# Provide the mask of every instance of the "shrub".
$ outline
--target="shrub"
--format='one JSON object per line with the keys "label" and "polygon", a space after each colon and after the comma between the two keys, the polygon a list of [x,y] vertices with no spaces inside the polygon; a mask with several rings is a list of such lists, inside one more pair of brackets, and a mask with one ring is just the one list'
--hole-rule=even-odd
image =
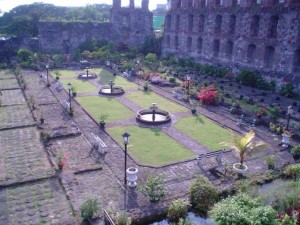
{"label": "shrub", "polygon": [[85,220],[90,220],[98,216],[99,216],[101,209],[101,205],[98,199],[99,198],[93,197],[89,197],[89,198],[85,200],[81,206],[80,205],[81,217]]}
{"label": "shrub", "polygon": [[297,217],[295,216],[290,216],[286,214],[285,214],[282,219],[281,221],[281,225],[297,225]]}
{"label": "shrub", "polygon": [[224,199],[214,205],[212,209],[208,214],[220,225],[236,224],[243,225],[257,225],[255,224],[264,225],[269,225],[276,224],[276,217],[277,213],[272,207],[268,206],[263,206],[259,200],[248,196],[244,194],[238,194],[238,195]]}
{"label": "shrub", "polygon": [[122,211],[118,213],[116,217],[116,221],[115,224],[118,225],[130,225],[131,223],[131,219],[130,219],[125,211]]}
{"label": "shrub", "polygon": [[176,78],[172,77],[170,77],[169,80],[170,83],[175,83],[176,82]]}
{"label": "shrub", "polygon": [[284,172],[283,172],[286,177],[291,178],[296,180],[296,179],[300,178],[300,164],[292,164],[294,165],[289,165],[285,168]]}
{"label": "shrub", "polygon": [[167,191],[165,189],[164,181],[162,176],[160,175],[157,176],[157,175],[150,174],[147,178],[146,182],[145,184],[141,186],[140,191],[144,196],[148,197],[150,202],[153,203],[159,202],[161,200],[167,195]]}
{"label": "shrub", "polygon": [[283,96],[287,97],[291,97],[295,96],[294,88],[295,88],[293,84],[292,83],[288,83],[286,84],[281,86],[279,93]]}
{"label": "shrub", "polygon": [[294,155],[300,155],[300,145],[296,145],[298,146],[294,146],[291,150],[291,153]]}
{"label": "shrub", "polygon": [[155,62],[157,59],[157,55],[153,53],[148,53],[145,58],[145,60],[146,60],[150,62]]}
{"label": "shrub", "polygon": [[238,83],[239,82],[243,84],[244,85],[248,86],[255,87],[257,82],[257,76],[253,71],[247,70],[243,70],[237,75],[236,79]]}
{"label": "shrub", "polygon": [[206,177],[202,176],[198,176],[200,177],[197,177],[196,181],[192,183],[189,193],[190,199],[191,204],[200,212],[206,213],[215,202],[217,200],[218,196],[218,192],[217,190]]}
{"label": "shrub", "polygon": [[178,200],[173,200],[170,205],[167,211],[167,218],[171,221],[177,221],[181,218],[185,218],[186,215],[188,210],[188,203],[183,199],[176,199]]}
{"label": "shrub", "polygon": [[216,89],[214,84],[212,84],[207,86],[203,85],[201,88],[201,90],[202,91],[198,92],[198,97],[200,101],[201,104],[206,105],[212,105],[216,103],[217,101],[218,93],[217,89]]}

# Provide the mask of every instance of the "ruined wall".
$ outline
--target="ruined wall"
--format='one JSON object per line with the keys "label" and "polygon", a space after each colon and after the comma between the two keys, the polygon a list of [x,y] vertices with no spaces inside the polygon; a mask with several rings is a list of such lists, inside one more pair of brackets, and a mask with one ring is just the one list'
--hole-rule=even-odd
{"label": "ruined wall", "polygon": [[269,74],[279,74],[284,75],[289,74],[289,77],[300,82],[300,0],[171,0],[171,8],[168,12],[166,17],[163,50],[163,54],[172,53],[179,57],[194,57],[198,62],[205,63],[211,63],[219,65],[242,68],[249,68],[259,70]]}
{"label": "ruined wall", "polygon": [[130,1],[130,6],[127,8],[121,6],[121,0],[114,0],[112,9],[111,10],[111,23],[87,22],[39,22],[39,46],[41,52],[57,52],[66,54],[70,53],[82,43],[91,38],[96,38],[94,39],[111,41],[117,44],[117,45],[121,43],[131,46],[137,46],[142,44],[147,36],[151,35],[153,31],[152,26],[152,14],[148,8],[148,0],[142,0],[142,8],[135,8],[133,0]]}

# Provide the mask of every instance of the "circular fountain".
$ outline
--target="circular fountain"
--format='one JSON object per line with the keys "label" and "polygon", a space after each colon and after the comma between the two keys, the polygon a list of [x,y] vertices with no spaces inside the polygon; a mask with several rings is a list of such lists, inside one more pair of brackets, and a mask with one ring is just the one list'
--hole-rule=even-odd
{"label": "circular fountain", "polygon": [[104,85],[100,88],[99,93],[99,94],[110,95],[119,95],[124,93],[124,88],[120,86],[116,86],[115,83],[111,80],[110,80],[108,85]]}
{"label": "circular fountain", "polygon": [[84,72],[79,73],[78,77],[76,78],[81,79],[86,79],[84,80],[89,79],[93,79],[97,78],[97,74],[95,72],[91,72],[89,71],[89,67],[87,67],[86,70],[85,74]]}
{"label": "circular fountain", "polygon": [[156,103],[152,103],[152,106],[149,107],[149,109],[143,109],[137,112],[137,114],[136,119],[140,122],[147,124],[154,125],[158,125],[169,122],[171,120],[170,113],[164,110],[159,109],[156,105]]}

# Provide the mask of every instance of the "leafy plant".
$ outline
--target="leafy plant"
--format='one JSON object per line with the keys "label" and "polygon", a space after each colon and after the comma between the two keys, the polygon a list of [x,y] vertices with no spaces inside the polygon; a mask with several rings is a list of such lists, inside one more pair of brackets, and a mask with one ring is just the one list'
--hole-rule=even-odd
{"label": "leafy plant", "polygon": [[115,224],[118,225],[130,225],[131,223],[131,219],[130,219],[125,211],[120,211],[122,212],[117,213],[116,219],[114,220],[116,220]]}
{"label": "leafy plant", "polygon": [[218,192],[217,190],[211,183],[207,178],[201,175],[197,177],[197,178],[192,184],[189,191],[189,195],[191,204],[200,212],[204,212],[204,213],[208,211],[216,201],[218,197]]}
{"label": "leafy plant", "polygon": [[295,215],[290,216],[286,214],[285,214],[281,221],[281,225],[297,225],[297,214]]}
{"label": "leafy plant", "polygon": [[234,150],[239,154],[240,160],[240,168],[243,169],[244,167],[244,156],[255,150],[257,150],[269,146],[265,143],[260,141],[259,142],[255,142],[254,140],[255,136],[255,132],[252,130],[250,130],[250,131],[241,137],[238,135],[237,135],[232,132],[232,140],[229,142],[225,142],[219,143],[223,146],[228,147]]}
{"label": "leafy plant", "polygon": [[300,145],[296,145],[298,146],[294,146],[291,150],[291,152],[292,154],[297,156],[300,155]]}
{"label": "leafy plant", "polygon": [[103,122],[104,123],[106,119],[107,119],[109,115],[107,114],[101,114],[100,117],[100,122]]}
{"label": "leafy plant", "polygon": [[160,175],[156,175],[150,174],[147,178],[146,182],[145,184],[141,186],[140,191],[144,196],[148,197],[151,203],[155,203],[160,201],[161,200],[167,195],[167,191],[165,189],[164,181],[162,176]]}
{"label": "leafy plant", "polygon": [[288,83],[286,84],[281,86],[280,91],[279,89],[279,93],[283,96],[289,97],[293,97],[295,96],[295,92],[294,91],[295,87],[292,83]]}
{"label": "leafy plant", "polygon": [[291,178],[295,180],[299,178],[300,178],[300,164],[292,164],[294,165],[289,165],[285,168],[283,173],[286,177]]}
{"label": "leafy plant", "polygon": [[90,197],[86,199],[80,207],[81,215],[81,217],[85,220],[90,220],[98,216],[99,216],[101,210],[101,206],[100,202],[97,197]]}
{"label": "leafy plant", "polygon": [[276,156],[266,156],[265,159],[266,164],[271,167],[275,166],[277,160]]}
{"label": "leafy plant", "polygon": [[183,199],[176,199],[178,200],[173,200],[168,208],[167,213],[167,218],[171,221],[179,221],[180,218],[185,218],[186,215],[188,210],[189,204]]}
{"label": "leafy plant", "polygon": [[237,75],[236,79],[238,83],[239,82],[244,85],[248,86],[255,87],[257,82],[257,76],[253,71],[247,70],[243,70]]}
{"label": "leafy plant", "polygon": [[198,93],[198,97],[200,101],[201,104],[206,105],[214,105],[217,101],[218,94],[218,90],[216,89],[214,84],[213,84],[206,86],[204,85],[202,86],[200,92]]}

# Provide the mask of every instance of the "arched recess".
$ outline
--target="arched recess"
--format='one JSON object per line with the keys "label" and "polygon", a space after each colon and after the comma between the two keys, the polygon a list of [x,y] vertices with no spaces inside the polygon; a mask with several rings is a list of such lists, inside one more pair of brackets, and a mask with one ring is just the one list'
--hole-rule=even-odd
{"label": "arched recess", "polygon": [[254,15],[254,17],[253,15],[251,19],[250,30],[250,35],[251,37],[255,37],[258,36],[259,32],[260,22],[260,17],[258,15]]}
{"label": "arched recess", "polygon": [[179,41],[178,36],[175,36],[174,39],[174,47],[177,51],[179,48]]}
{"label": "arched recess", "polygon": [[249,44],[247,50],[247,62],[251,64],[253,63],[256,56],[256,46],[253,44]]}
{"label": "arched recess", "polygon": [[203,41],[201,37],[200,36],[197,40],[197,53],[201,53],[202,51],[202,43]]}
{"label": "arched recess", "polygon": [[214,58],[218,58],[219,56],[220,43],[219,40],[214,40],[213,45],[213,56]]}
{"label": "arched recess", "polygon": [[272,46],[268,46],[265,48],[264,59],[264,66],[267,68],[272,68],[274,59],[275,50]]}
{"label": "arched recess", "polygon": [[202,13],[199,18],[199,32],[203,32],[204,30],[205,17]]}
{"label": "arched recess", "polygon": [[167,48],[170,48],[170,35],[167,35],[166,38],[166,44]]}
{"label": "arched recess", "polygon": [[293,67],[293,72],[300,73],[300,49],[297,49],[294,54]]}
{"label": "arched recess", "polygon": [[269,28],[268,37],[271,38],[276,38],[277,34],[277,26],[278,28],[279,17],[276,15],[275,15],[271,17],[269,23]]}
{"label": "arched recess", "polygon": [[193,31],[194,19],[194,15],[193,14],[189,14],[188,19],[188,31],[192,32]]}
{"label": "arched recess", "polygon": [[192,51],[192,38],[191,37],[187,37],[187,51],[190,52]]}
{"label": "arched recess", "polygon": [[233,42],[230,40],[228,40],[226,44],[226,57],[231,60],[232,59],[233,47]]}

